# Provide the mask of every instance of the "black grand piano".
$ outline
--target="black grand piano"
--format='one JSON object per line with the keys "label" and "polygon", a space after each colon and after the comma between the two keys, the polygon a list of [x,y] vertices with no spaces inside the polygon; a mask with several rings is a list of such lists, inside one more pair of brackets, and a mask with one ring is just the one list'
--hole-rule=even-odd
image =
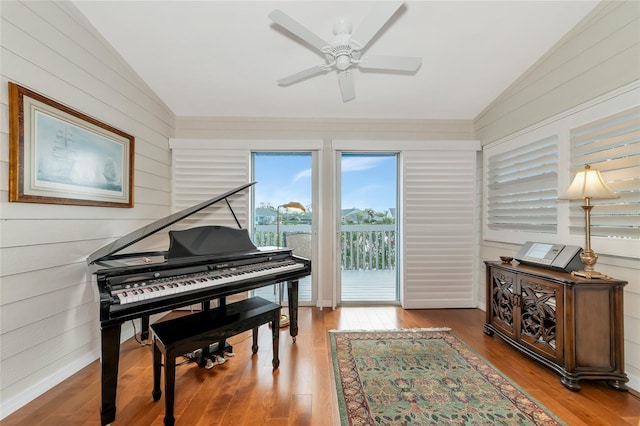
{"label": "black grand piano", "polygon": [[[298,279],[311,274],[311,261],[293,255],[291,249],[281,248],[259,249],[251,242],[247,230],[242,229],[228,199],[256,183],[251,181],[226,193],[156,221],[122,237],[89,255],[87,261],[92,273],[96,274],[100,300],[102,387],[101,424],[106,425],[115,420],[121,326],[125,321],[142,318],[142,339],[148,338],[149,316],[201,302],[203,309],[209,309],[210,301],[216,299],[223,305],[227,296],[276,283],[286,282],[289,302],[290,334],[294,340],[297,335]],[[218,202],[225,202],[238,227],[207,226],[169,232],[170,243],[168,251],[120,253],[126,248],[159,231]]]}

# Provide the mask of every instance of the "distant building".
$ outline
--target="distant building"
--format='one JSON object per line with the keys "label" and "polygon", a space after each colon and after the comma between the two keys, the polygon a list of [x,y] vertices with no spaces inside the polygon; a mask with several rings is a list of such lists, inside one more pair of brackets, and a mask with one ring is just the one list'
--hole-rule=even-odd
{"label": "distant building", "polygon": [[263,208],[260,207],[255,209],[255,224],[260,225],[268,225],[276,223],[276,213],[273,209]]}
{"label": "distant building", "polygon": [[362,222],[366,215],[366,213],[356,208],[349,209],[343,209],[341,212],[341,221],[344,223],[358,223]]}

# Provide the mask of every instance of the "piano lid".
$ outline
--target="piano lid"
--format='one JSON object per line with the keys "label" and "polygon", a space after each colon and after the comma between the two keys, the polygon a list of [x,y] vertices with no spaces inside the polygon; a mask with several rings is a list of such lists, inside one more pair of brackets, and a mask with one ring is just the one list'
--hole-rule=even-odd
{"label": "piano lid", "polygon": [[240,186],[227,192],[196,205],[185,209],[163,218],[136,230],[106,245],[89,255],[86,260],[89,265],[95,262],[107,258],[141,240],[169,226],[222,200],[225,200],[239,227],[241,227],[227,199],[229,197],[255,184],[257,182],[252,182]]}

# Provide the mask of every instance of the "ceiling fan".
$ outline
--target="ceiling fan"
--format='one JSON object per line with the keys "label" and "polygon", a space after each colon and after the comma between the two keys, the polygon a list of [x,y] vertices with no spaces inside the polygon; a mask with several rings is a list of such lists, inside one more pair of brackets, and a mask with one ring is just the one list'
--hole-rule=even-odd
{"label": "ceiling fan", "polygon": [[279,85],[286,86],[318,74],[325,73],[333,69],[337,70],[339,84],[343,101],[347,102],[355,98],[355,88],[352,70],[357,67],[365,69],[370,69],[392,71],[413,72],[417,71],[421,64],[421,58],[415,57],[380,55],[371,55],[361,56],[363,51],[373,38],[402,5],[404,2],[388,2],[376,2],[369,14],[354,32],[352,23],[346,18],[342,17],[338,18],[333,27],[334,36],[330,41],[326,41],[280,10],[274,10],[268,15],[273,21],[312,46],[325,55],[326,63],[314,66],[278,80]]}

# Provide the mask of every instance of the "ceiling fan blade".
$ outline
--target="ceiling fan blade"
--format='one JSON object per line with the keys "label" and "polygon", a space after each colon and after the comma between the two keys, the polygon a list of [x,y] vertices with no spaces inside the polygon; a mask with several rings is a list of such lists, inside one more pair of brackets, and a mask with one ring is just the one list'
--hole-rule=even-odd
{"label": "ceiling fan blade", "polygon": [[366,46],[385,24],[395,13],[402,6],[403,2],[395,2],[379,1],[381,2],[376,2],[372,9],[365,19],[353,33],[351,39],[359,44],[358,50],[363,50]]}
{"label": "ceiling fan blade", "polygon": [[274,10],[268,15],[273,21],[312,46],[321,51],[325,47],[330,45],[324,40],[295,20],[287,15],[279,9]]}
{"label": "ceiling fan blade", "polygon": [[360,68],[371,69],[376,69],[398,71],[417,71],[421,64],[421,58],[417,57],[396,56],[378,55],[370,55],[357,64]]}
{"label": "ceiling fan blade", "polygon": [[284,78],[277,81],[280,86],[285,86],[299,81],[317,74],[324,73],[328,71],[327,67],[324,65],[318,65],[304,70]]}
{"label": "ceiling fan blade", "polygon": [[343,71],[339,72],[338,76],[340,88],[343,100],[343,102],[347,102],[351,100],[355,99],[355,90],[353,73],[348,69]]}

